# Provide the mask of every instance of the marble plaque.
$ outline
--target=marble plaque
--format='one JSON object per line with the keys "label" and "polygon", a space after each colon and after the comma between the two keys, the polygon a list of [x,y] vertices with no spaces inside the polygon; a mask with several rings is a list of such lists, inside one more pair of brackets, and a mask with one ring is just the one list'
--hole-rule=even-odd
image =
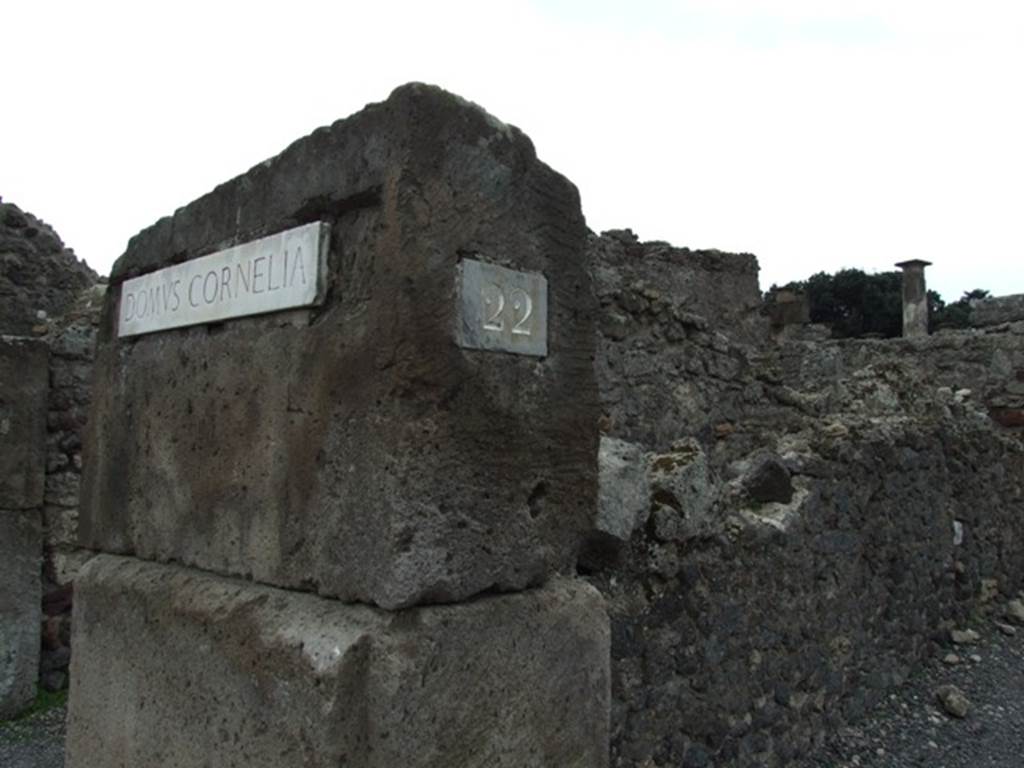
{"label": "marble plaque", "polygon": [[329,224],[313,222],[128,280],[121,285],[118,336],[131,336],[196,324],[221,321],[232,318],[318,304],[323,300],[329,232]]}
{"label": "marble plaque", "polygon": [[540,273],[518,271],[470,259],[464,259],[457,267],[458,308],[456,334],[457,343],[464,348],[498,351],[541,357],[547,356],[547,279]]}

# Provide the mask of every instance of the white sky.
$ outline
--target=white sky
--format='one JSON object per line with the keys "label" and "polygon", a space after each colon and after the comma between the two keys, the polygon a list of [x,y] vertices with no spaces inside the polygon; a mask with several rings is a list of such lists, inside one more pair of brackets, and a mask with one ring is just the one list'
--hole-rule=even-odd
{"label": "white sky", "polygon": [[1000,294],[1024,293],[1024,3],[1019,0],[706,0],[616,3],[593,0],[542,2],[215,2],[26,2],[3,5],[0,68],[5,73],[0,118],[0,195],[48,221],[98,271],[104,274],[135,232],[323,125],[382,99],[397,85],[412,80],[435,83],[478,103],[531,136],[541,158],[576,182],[591,229],[630,227],[643,239],[666,239],[676,245],[754,252],[762,265],[762,287],[848,266],[878,272],[910,257],[932,260],[928,281],[949,302],[975,286]]}

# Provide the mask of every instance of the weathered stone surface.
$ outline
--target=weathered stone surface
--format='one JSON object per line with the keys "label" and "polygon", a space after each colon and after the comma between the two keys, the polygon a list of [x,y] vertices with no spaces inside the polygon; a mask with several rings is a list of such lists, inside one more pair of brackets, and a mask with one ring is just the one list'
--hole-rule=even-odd
{"label": "weathered stone surface", "polygon": [[971,301],[970,324],[975,327],[986,327],[1006,323],[1024,321],[1024,294],[1017,294],[1008,296],[992,297]]}
{"label": "weathered stone surface", "polygon": [[1005,611],[1005,616],[1010,620],[1020,625],[1024,626],[1024,600],[1016,599],[1008,602]]}
{"label": "weathered stone surface", "polygon": [[[220,187],[136,236],[115,266],[97,354],[97,389],[90,421],[80,526],[84,546],[181,563],[392,608],[425,602],[458,600],[489,589],[512,590],[540,583],[555,571],[571,569],[581,531],[591,525],[595,505],[598,407],[593,369],[595,304],[585,264],[585,230],[575,187],[538,161],[528,138],[476,107],[436,88],[411,84],[380,103],[293,144],[284,153]],[[314,219],[332,224],[327,299],[317,310],[268,315],[120,340],[113,333],[120,279]],[[459,348],[454,341],[456,268],[463,256],[545,276],[548,283],[548,355],[542,358]]]}
{"label": "weathered stone surface", "polygon": [[778,503],[787,504],[792,501],[794,490],[789,472],[779,457],[768,455],[758,455],[751,461],[749,471],[743,478],[742,482],[747,495],[754,503]]}
{"label": "weathered stone surface", "polygon": [[29,335],[50,318],[65,313],[79,292],[97,279],[96,274],[69,249],[65,248],[60,238],[50,226],[13,204],[0,202],[0,334]]}
{"label": "weathered stone surface", "polygon": [[649,511],[649,487],[646,470],[646,458],[640,446],[627,441],[602,436],[600,441],[599,458],[599,491],[595,528],[599,531],[622,541],[628,541],[637,525],[644,521]]}
{"label": "weathered stone surface", "polygon": [[42,545],[41,519],[38,510],[0,510],[0,720],[12,717],[31,704],[35,699],[39,659],[39,632],[41,608],[41,587],[40,564]]}
{"label": "weathered stone surface", "polygon": [[707,530],[709,512],[714,501],[715,493],[705,452],[699,442],[691,438],[684,438],[675,442],[668,452],[652,455],[647,468],[651,490],[651,513],[654,521],[653,534],[660,542],[681,542],[699,535]]}
{"label": "weathered stone surface", "polygon": [[974,644],[980,641],[981,637],[979,633],[972,629],[960,630],[954,629],[950,631],[950,640],[956,645],[965,645]]}
{"label": "weathered stone surface", "polygon": [[92,553],[78,547],[78,519],[79,477],[82,467],[82,431],[86,420],[91,388],[91,364],[100,306],[106,286],[99,284],[83,291],[62,317],[52,322],[44,339],[50,347],[50,383],[47,415],[45,505],[43,511],[43,605],[46,616],[40,665],[40,684],[50,690],[66,685],[70,640],[72,583],[80,566]]}
{"label": "weathered stone surface", "polygon": [[970,710],[970,702],[962,691],[956,685],[942,685],[935,692],[935,698],[941,705],[943,709],[948,715],[961,719],[966,717]]}
{"label": "weathered stone surface", "polygon": [[0,336],[0,509],[24,509],[42,506],[43,500],[46,460],[46,437],[48,378],[48,350],[44,343],[35,340]]}
{"label": "weathered stone surface", "polygon": [[363,768],[597,768],[607,765],[608,628],[601,598],[585,584],[558,580],[541,589],[513,595],[481,598],[465,605],[412,608],[395,614],[131,558],[98,556],[84,568],[77,583],[67,753],[68,768],[108,768],[125,765],[223,766],[272,767],[294,765]]}
{"label": "weathered stone surface", "polygon": [[[1024,379],[1024,337],[1017,325],[910,340],[781,343],[758,330],[727,296],[747,283],[714,282],[741,257],[721,255],[718,275],[678,249],[641,244],[619,232],[591,239],[595,282],[601,305],[597,366],[606,434],[638,444],[652,455],[652,510],[618,557],[593,562],[586,576],[605,593],[611,617],[614,686],[612,764],[624,768],[653,765],[786,766],[823,741],[828,731],[865,715],[927,655],[938,654],[950,628],[963,625],[985,607],[980,597],[987,585],[997,582],[1002,595],[1013,595],[1024,582],[1024,451],[1016,435],[997,427],[985,414],[991,407],[1024,408],[1014,386]],[[686,475],[696,463],[685,456],[703,457],[704,469],[691,475],[701,491],[686,497]],[[678,484],[653,477],[658,463],[678,476]],[[666,254],[678,259],[677,283],[667,276]],[[686,518],[695,508],[704,511],[697,526]],[[691,291],[705,289],[703,306]],[[963,537],[954,541],[954,521]]]}
{"label": "weathered stone surface", "polygon": [[757,283],[757,260],[751,255],[680,249],[658,242],[640,242],[629,230],[608,232],[588,240],[589,264],[600,306],[598,348],[595,364],[603,411],[603,421],[607,434],[643,445],[647,451],[664,452],[680,437],[695,436],[738,418],[747,400],[763,395],[763,385],[749,375],[749,357],[737,340],[767,340],[768,320],[761,313],[761,294]]}

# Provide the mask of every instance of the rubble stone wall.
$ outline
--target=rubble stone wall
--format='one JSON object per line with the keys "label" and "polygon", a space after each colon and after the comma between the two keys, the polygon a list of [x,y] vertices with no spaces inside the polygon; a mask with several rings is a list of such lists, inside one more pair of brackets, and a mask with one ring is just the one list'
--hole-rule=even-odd
{"label": "rubble stone wall", "polygon": [[[918,661],[948,642],[949,630],[987,612],[999,613],[1024,582],[1024,449],[1015,435],[988,418],[991,403],[1015,381],[1017,336],[1007,333],[944,335],[919,341],[792,343],[779,345],[747,324],[739,334],[696,312],[697,302],[665,288],[659,245],[632,244],[633,257],[623,271],[618,234],[597,239],[591,250],[602,314],[597,373],[605,407],[602,475],[620,487],[602,490],[598,529],[582,567],[607,598],[612,620],[613,688],[613,766],[707,765],[780,766],[821,743],[829,729],[857,719],[911,673]],[[723,275],[688,259],[691,295],[715,295]]]}
{"label": "rubble stone wall", "polygon": [[[87,553],[77,547],[77,515],[81,461],[81,433],[86,421],[96,324],[103,288],[94,272],[68,249],[49,225],[13,204],[0,202],[0,333],[9,334],[9,348],[30,348],[45,351],[38,365],[19,365],[4,372],[0,387],[24,385],[38,369],[39,431],[4,433],[5,453],[20,465],[38,468],[38,498],[32,511],[33,523],[20,525],[17,535],[2,536],[10,550],[3,559],[28,569],[17,578],[0,580],[1,598],[22,604],[30,595],[36,606],[31,616],[22,610],[19,631],[34,642],[32,667],[38,663],[38,675],[41,685],[54,691],[67,685],[73,580]],[[16,471],[5,463],[0,484],[9,482]],[[29,700],[34,697],[36,672],[33,668]],[[41,654],[39,644],[40,620],[42,632]]]}
{"label": "rubble stone wall", "polygon": [[1024,321],[1024,294],[1011,295],[979,299],[971,301],[970,324],[975,327],[988,327],[1011,323]]}
{"label": "rubble stone wall", "polygon": [[93,554],[79,546],[77,537],[80,478],[82,470],[82,436],[86,425],[91,394],[93,361],[96,331],[105,286],[98,284],[83,292],[68,314],[52,326],[46,338],[50,346],[49,390],[47,407],[46,466],[43,517],[43,617],[40,680],[46,689],[57,690],[66,686],[70,656],[71,621],[74,582],[79,569]]}
{"label": "rubble stone wall", "polygon": [[80,292],[96,282],[98,276],[65,245],[52,227],[11,203],[4,203],[0,197],[0,333],[28,336],[44,332],[46,320],[64,315]]}
{"label": "rubble stone wall", "polygon": [[887,341],[853,340],[841,344],[827,343],[809,346],[795,344],[789,346],[785,361],[788,373],[803,385],[816,380],[838,379],[871,363],[904,361],[913,364],[931,387],[949,390],[938,394],[947,397],[965,390],[999,425],[1019,433],[1024,431],[1024,319],[973,330],[943,332],[921,339],[896,339]]}

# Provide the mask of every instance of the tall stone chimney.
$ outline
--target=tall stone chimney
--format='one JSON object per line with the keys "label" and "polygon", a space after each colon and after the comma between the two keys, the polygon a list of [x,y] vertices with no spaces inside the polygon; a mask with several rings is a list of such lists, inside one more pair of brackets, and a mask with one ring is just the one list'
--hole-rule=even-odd
{"label": "tall stone chimney", "polygon": [[903,271],[902,297],[903,301],[903,337],[919,337],[928,335],[928,309],[926,283],[924,273],[925,267],[930,266],[932,262],[916,259],[896,263]]}

